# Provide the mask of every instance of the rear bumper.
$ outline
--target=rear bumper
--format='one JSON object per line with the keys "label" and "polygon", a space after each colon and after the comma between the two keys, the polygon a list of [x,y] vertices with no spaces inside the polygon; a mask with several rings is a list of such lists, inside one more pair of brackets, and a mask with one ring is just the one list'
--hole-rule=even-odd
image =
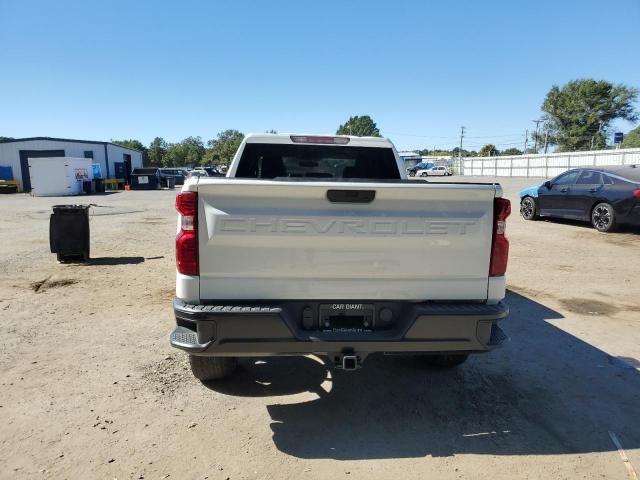
{"label": "rear bumper", "polygon": [[629,225],[640,226],[640,202],[637,202],[628,212],[624,212],[621,216],[619,213],[619,219],[620,223],[631,224]]}
{"label": "rear bumper", "polygon": [[393,311],[393,319],[387,322],[377,321],[370,331],[325,331],[307,317],[303,319],[305,309],[318,309],[319,305],[331,302],[243,302],[209,305],[191,305],[176,299],[173,303],[177,326],[170,336],[170,345],[196,355],[215,356],[257,356],[311,354],[331,355],[349,353],[367,354],[376,352],[395,353],[421,353],[480,352],[491,351],[509,339],[495,322],[508,316],[508,307],[502,302],[495,305],[452,303],[375,302],[374,307],[376,312],[386,309]]}

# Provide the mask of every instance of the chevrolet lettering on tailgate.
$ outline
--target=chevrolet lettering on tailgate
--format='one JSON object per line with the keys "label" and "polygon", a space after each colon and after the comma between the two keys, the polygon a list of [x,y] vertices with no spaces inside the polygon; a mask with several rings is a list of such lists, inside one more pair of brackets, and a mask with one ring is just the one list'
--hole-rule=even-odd
{"label": "chevrolet lettering on tailgate", "polygon": [[326,219],[280,218],[230,216],[216,219],[216,232],[223,234],[251,234],[255,233],[270,234],[309,234],[332,235],[465,235],[470,227],[477,223],[473,220],[377,220],[347,219]]}

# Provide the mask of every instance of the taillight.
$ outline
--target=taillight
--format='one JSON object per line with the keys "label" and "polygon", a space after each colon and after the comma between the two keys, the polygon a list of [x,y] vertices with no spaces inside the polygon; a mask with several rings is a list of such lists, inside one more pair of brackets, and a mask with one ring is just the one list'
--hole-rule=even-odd
{"label": "taillight", "polygon": [[640,189],[637,189],[633,191],[633,197],[640,199]]}
{"label": "taillight", "polygon": [[197,226],[197,213],[198,205],[196,192],[180,192],[176,198],[176,208],[180,214],[180,230],[176,238],[176,262],[178,272],[187,275],[199,275],[198,249]]}
{"label": "taillight", "polygon": [[493,233],[489,276],[501,276],[505,274],[508,260],[509,243],[505,235],[506,221],[511,212],[511,205],[509,200],[502,198],[496,198],[494,201],[494,210]]}

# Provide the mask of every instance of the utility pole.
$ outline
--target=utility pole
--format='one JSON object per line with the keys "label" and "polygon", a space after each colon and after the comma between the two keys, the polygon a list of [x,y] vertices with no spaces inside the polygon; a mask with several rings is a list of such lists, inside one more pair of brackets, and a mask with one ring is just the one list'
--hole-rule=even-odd
{"label": "utility pole", "polygon": [[539,124],[544,120],[539,119],[537,120],[533,120],[533,121],[536,125],[534,140],[534,153],[539,153],[537,152],[538,140],[538,130]]}
{"label": "utility pole", "polygon": [[591,136],[590,147],[591,150],[595,149],[594,148],[594,143],[596,138],[600,136],[602,129],[602,121],[599,121],[599,126],[597,131],[596,134]]}
{"label": "utility pole", "polygon": [[524,148],[524,152],[525,154],[527,153],[528,139],[528,128],[525,132]]}
{"label": "utility pole", "polygon": [[549,128],[545,129],[545,133],[544,148],[544,153],[547,154],[548,144],[548,136],[549,130],[547,129]]}
{"label": "utility pole", "polygon": [[462,148],[464,135],[465,131],[465,127],[463,125],[461,128],[460,138],[459,157],[459,173],[460,175],[464,175],[464,171],[462,161]]}

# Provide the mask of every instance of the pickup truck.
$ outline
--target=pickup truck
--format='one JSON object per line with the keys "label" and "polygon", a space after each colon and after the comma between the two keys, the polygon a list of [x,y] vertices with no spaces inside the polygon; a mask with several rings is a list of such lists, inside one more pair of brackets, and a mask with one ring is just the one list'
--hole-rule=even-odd
{"label": "pickup truck", "polygon": [[251,134],[242,141],[225,178],[191,177],[177,196],[178,223],[176,241],[177,278],[174,311],[177,325],[170,336],[170,345],[188,352],[193,375],[202,381],[222,379],[233,371],[237,357],[314,354],[326,357],[337,369],[352,370],[360,367],[369,354],[428,354],[433,365],[452,368],[466,360],[468,353],[487,352],[499,346],[508,339],[496,322],[506,317],[509,310],[503,301],[509,244],[505,234],[505,221],[510,212],[510,202],[503,198],[499,183],[451,183],[407,179],[401,160],[391,142],[383,138],[307,135]]}

